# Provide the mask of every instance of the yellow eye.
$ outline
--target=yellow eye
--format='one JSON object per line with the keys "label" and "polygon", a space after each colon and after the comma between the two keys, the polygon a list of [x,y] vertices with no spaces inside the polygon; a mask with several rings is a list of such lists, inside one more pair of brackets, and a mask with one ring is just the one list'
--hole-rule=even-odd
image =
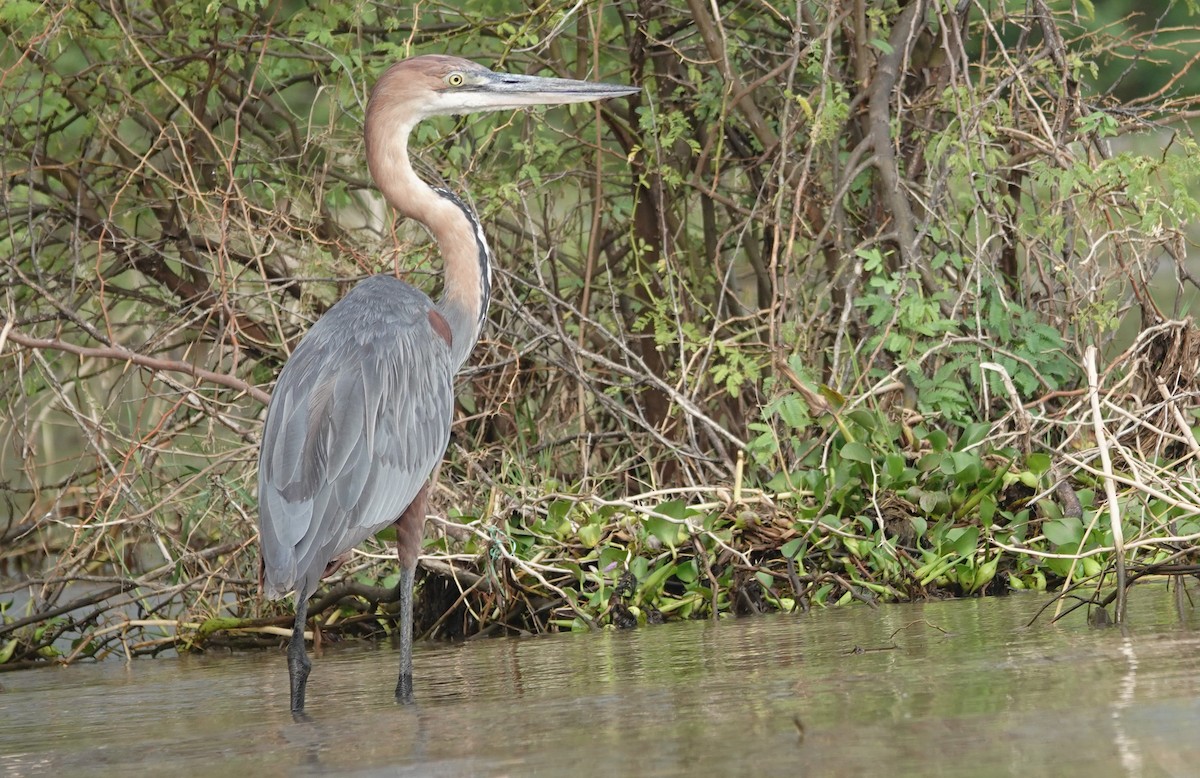
{"label": "yellow eye", "polygon": [[458,87],[464,85],[464,77],[461,73],[455,72],[448,75],[445,80],[448,85],[452,87]]}

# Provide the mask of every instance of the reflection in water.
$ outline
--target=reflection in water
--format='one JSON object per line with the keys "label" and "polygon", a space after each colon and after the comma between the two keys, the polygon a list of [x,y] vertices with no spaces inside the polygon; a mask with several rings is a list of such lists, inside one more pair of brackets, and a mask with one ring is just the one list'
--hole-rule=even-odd
{"label": "reflection in water", "polygon": [[1200,636],[1176,613],[1171,595],[1145,586],[1135,591],[1129,629],[1093,629],[1079,613],[1063,624],[1024,626],[1044,600],[1029,596],[867,608],[850,607],[792,616],[671,624],[638,630],[417,646],[417,704],[398,707],[391,698],[395,660],[391,648],[350,647],[327,650],[310,677],[309,720],[297,722],[288,713],[286,670],[280,653],[112,663],[0,675],[0,776],[73,773],[125,775],[149,767],[178,774],[399,775],[876,775],[884,764],[888,775],[1189,775],[1200,759],[1194,733],[1200,721]]}
{"label": "reflection in water", "polygon": [[1121,678],[1119,690],[1112,706],[1112,721],[1115,732],[1114,743],[1119,755],[1125,774],[1131,776],[1142,776],[1142,764],[1137,741],[1126,734],[1122,721],[1122,711],[1135,705],[1135,693],[1137,682],[1138,661],[1133,642],[1130,638],[1124,636],[1120,642],[1121,654],[1125,661],[1126,669]]}

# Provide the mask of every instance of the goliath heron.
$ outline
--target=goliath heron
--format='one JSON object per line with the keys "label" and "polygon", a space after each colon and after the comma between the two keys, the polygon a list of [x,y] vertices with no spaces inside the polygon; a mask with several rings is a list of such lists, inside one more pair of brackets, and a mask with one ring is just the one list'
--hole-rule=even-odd
{"label": "goliath heron", "polygon": [[420,290],[392,277],[378,274],[361,281],[310,328],[283,368],[268,407],[259,460],[259,525],[265,595],[274,599],[295,591],[295,617],[288,658],[292,712],[302,712],[310,666],[304,643],[307,601],[328,569],[361,542],[394,523],[401,574],[399,587],[401,659],[396,698],[408,702],[412,696],[412,590],[425,519],[430,475],[447,447],[453,411],[453,377],[472,351],[485,320],[490,294],[490,252],[473,210],[451,192],[427,185],[415,175],[406,150],[410,133],[417,121],[433,116],[590,101],[633,94],[639,90],[621,85],[498,73],[464,59],[430,54],[401,61],[385,72],[371,92],[365,126],[368,168],[388,202],[401,214],[420,221],[436,239],[444,258],[444,292],[436,304]]}

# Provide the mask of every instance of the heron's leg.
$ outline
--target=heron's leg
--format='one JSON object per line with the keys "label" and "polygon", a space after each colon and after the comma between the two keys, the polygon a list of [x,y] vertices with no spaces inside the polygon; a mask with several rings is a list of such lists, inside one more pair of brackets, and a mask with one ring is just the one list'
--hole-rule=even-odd
{"label": "heron's leg", "polygon": [[412,610],[413,587],[415,575],[415,567],[403,566],[400,572],[399,592],[400,610],[400,630],[401,656],[399,676],[395,694],[398,701],[404,703],[413,702],[412,660],[413,625]]}
{"label": "heron's leg", "polygon": [[421,548],[427,504],[428,485],[426,483],[396,522],[397,553],[401,569],[399,586],[401,661],[396,692],[398,702],[409,703],[413,701],[412,671],[413,613],[413,591],[417,559]]}
{"label": "heron's leg", "polygon": [[308,603],[307,592],[297,590],[296,597],[294,629],[288,650],[288,661],[291,703],[291,711],[296,714],[304,711],[306,683],[311,667],[311,662],[306,655],[304,635]]}

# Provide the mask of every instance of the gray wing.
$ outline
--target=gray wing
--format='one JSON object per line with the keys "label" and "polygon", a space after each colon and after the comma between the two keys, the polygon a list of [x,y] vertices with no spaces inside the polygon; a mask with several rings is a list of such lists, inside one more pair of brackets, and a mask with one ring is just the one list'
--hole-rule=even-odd
{"label": "gray wing", "polygon": [[429,297],[392,277],[376,276],[362,281],[311,328],[282,370],[268,408],[259,458],[259,526],[267,597],[279,597],[294,589],[307,595],[315,589],[328,563],[397,519],[422,487],[446,449],[453,410],[453,371],[447,335],[435,327],[437,314]]}

